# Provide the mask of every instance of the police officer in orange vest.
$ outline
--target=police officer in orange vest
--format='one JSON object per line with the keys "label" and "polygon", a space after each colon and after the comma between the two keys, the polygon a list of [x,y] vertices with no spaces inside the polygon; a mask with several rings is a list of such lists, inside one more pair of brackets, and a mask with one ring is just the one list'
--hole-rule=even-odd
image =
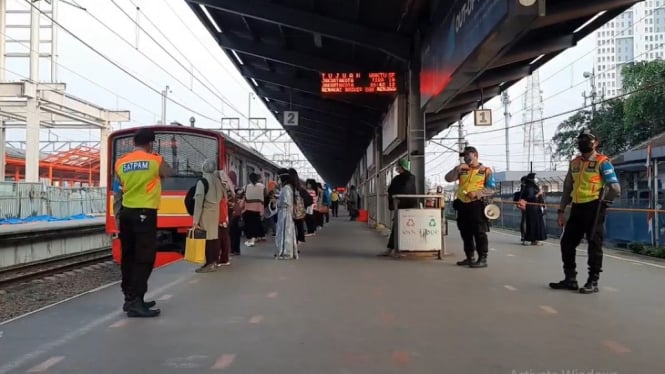
{"label": "police officer in orange vest", "polygon": [[[598,292],[598,284],[599,274],[602,270],[604,227],[607,208],[620,193],[620,185],[613,166],[607,156],[595,152],[598,144],[596,137],[590,130],[584,129],[577,138],[578,149],[581,153],[570,162],[569,169],[564,184],[563,193],[558,214],[558,224],[565,227],[561,242],[561,249],[565,279],[559,282],[549,284],[552,289],[578,290],[575,256],[577,247],[586,234],[588,242],[588,281],[578,292],[586,294]],[[572,201],[571,211],[567,224],[564,215],[565,208]]]}
{"label": "police officer in orange vest", "polygon": [[173,175],[173,171],[164,161],[161,155],[152,153],[152,149],[155,136],[151,129],[141,128],[134,136],[135,149],[117,160],[114,169],[118,184],[114,198],[114,211],[118,222],[122,251],[122,260],[121,264],[122,278],[121,287],[126,299],[123,308],[129,317],[154,317],[160,314],[160,309],[149,309],[156,305],[155,301],[144,301],[144,296],[147,291],[147,282],[152,271],[156,255],[157,213],[161,196],[161,178]]}
{"label": "police officer in orange vest", "polygon": [[[492,170],[478,161],[478,152],[475,147],[467,146],[460,155],[464,159],[464,163],[454,168],[444,177],[447,182],[459,181],[456,199],[452,205],[457,212],[457,225],[462,237],[466,259],[456,263],[460,266],[468,266],[474,268],[480,268],[487,267],[488,243],[487,233],[490,229],[489,222],[484,213],[485,204],[482,199],[494,195],[493,190],[496,186]],[[474,263],[474,252],[478,252],[478,259]]]}

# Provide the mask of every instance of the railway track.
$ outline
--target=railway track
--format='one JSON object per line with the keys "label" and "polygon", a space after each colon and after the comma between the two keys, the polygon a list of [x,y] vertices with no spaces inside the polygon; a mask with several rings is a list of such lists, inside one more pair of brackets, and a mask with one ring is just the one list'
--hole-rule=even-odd
{"label": "railway track", "polygon": [[11,285],[62,273],[86,266],[107,261],[112,259],[111,248],[102,248],[77,254],[48,259],[24,265],[17,266],[5,269],[0,269],[0,289],[6,288]]}

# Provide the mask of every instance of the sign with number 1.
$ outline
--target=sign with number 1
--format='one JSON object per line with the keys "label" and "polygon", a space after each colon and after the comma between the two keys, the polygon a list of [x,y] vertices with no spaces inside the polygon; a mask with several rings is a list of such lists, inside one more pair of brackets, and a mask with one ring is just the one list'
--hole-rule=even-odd
{"label": "sign with number 1", "polygon": [[480,109],[474,111],[475,126],[491,126],[492,124],[492,114],[491,110],[487,109]]}

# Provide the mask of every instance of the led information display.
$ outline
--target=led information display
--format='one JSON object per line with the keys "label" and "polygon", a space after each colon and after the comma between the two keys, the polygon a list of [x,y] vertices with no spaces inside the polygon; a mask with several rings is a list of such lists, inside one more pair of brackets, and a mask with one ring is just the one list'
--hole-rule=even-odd
{"label": "led information display", "polygon": [[321,92],[325,94],[342,94],[365,93],[397,93],[397,76],[395,72],[372,72],[366,73],[356,72],[354,73],[321,73]]}

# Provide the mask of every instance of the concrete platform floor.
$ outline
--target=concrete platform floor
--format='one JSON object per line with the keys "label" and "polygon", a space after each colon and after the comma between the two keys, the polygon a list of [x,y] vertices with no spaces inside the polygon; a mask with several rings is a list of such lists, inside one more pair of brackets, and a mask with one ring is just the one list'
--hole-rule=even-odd
{"label": "concrete platform floor", "polygon": [[[154,319],[128,319],[120,311],[121,296],[118,284],[0,326],[0,373],[176,373],[180,372],[285,373],[662,373],[665,360],[661,351],[665,333],[665,266],[660,262],[614,255],[605,256],[605,271],[601,276],[601,293],[590,295],[548,289],[547,282],[561,279],[560,255],[556,246],[525,247],[518,244],[519,237],[499,232],[491,233],[489,267],[485,269],[459,268],[453,263],[460,259],[461,246],[453,222],[447,244],[454,255],[438,260],[394,260],[374,256],[385,247],[386,238],[358,223],[338,218],[303,246],[300,261],[277,261],[272,258],[273,249],[271,241],[248,250],[229,267],[211,274],[195,274],[193,265],[181,262],[155,271],[150,281],[151,297],[157,299],[163,315]],[[586,280],[586,258],[581,251],[578,257],[582,283]]]}

